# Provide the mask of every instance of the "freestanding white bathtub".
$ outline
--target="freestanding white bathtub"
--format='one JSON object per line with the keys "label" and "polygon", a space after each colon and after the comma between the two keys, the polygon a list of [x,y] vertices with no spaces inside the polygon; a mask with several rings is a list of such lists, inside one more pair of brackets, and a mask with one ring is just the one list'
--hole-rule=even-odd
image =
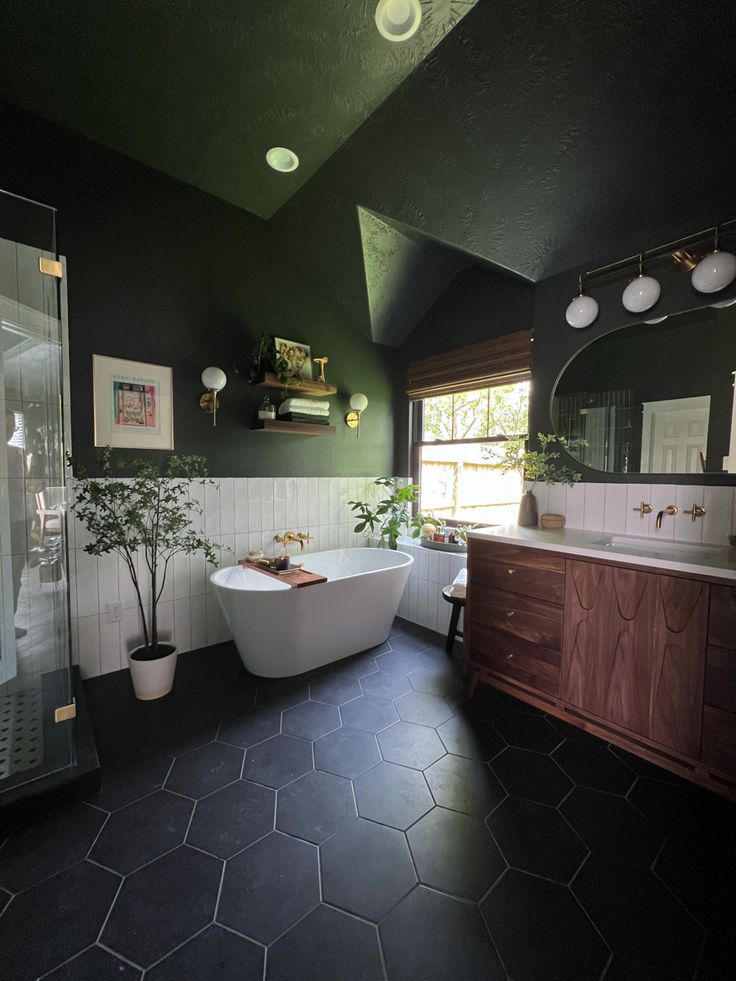
{"label": "freestanding white bathtub", "polygon": [[210,577],[243,663],[250,672],[263,677],[286,677],[296,675],[380,644],[388,638],[414,559],[406,553],[378,548],[351,548],[326,551],[305,555],[303,561],[307,570],[327,576],[328,582],[297,588],[252,569],[236,566],[218,570]]}

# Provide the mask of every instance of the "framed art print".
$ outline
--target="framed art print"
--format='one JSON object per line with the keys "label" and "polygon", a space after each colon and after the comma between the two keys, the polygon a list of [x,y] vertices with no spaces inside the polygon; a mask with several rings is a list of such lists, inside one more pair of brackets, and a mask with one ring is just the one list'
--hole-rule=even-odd
{"label": "framed art print", "polygon": [[93,361],[94,425],[94,445],[100,447],[107,446],[125,448],[174,450],[172,371],[170,367],[95,355]]}
{"label": "framed art print", "polygon": [[294,377],[306,381],[313,381],[311,354],[310,346],[297,342],[275,337],[274,344],[276,352],[284,356],[290,363]]}

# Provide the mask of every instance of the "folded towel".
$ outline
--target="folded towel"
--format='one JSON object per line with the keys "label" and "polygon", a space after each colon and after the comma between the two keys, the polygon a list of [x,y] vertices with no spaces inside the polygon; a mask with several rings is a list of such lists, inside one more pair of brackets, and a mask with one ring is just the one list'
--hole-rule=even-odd
{"label": "folded towel", "polygon": [[451,586],[451,594],[459,599],[466,597],[467,583],[467,568],[462,568],[455,578]]}
{"label": "folded towel", "polygon": [[289,413],[294,412],[302,415],[306,415],[318,417],[325,417],[329,416],[329,408],[325,409],[321,408],[315,409],[311,407],[295,406],[287,404],[291,401],[288,400],[279,406],[279,415],[285,415]]}
{"label": "folded towel", "polygon": [[329,401],[298,398],[287,398],[282,404],[282,408],[287,412],[292,410],[300,410],[305,409],[314,410],[319,409],[325,411],[329,411],[330,405]]}
{"label": "folded towel", "polygon": [[321,425],[330,425],[329,416],[323,416],[307,415],[295,413],[287,413],[279,417],[282,421],[286,421],[306,423]]}

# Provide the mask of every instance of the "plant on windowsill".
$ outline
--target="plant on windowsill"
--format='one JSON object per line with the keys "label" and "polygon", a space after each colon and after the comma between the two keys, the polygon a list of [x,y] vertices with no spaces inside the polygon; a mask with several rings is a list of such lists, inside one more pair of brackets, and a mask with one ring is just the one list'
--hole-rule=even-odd
{"label": "plant on windowsill", "polygon": [[[518,522],[519,526],[536,527],[538,523],[538,510],[534,490],[537,483],[571,485],[581,479],[581,473],[561,463],[561,450],[568,450],[572,445],[571,441],[553,434],[537,433],[537,439],[540,449],[528,449],[525,440],[519,439],[509,440],[505,443],[502,458],[496,466],[504,473],[517,472],[523,481],[531,481],[531,486],[523,492],[520,504]],[[575,441],[576,446],[580,446],[582,441]]]}
{"label": "plant on windowsill", "polygon": [[192,514],[203,514],[202,505],[190,496],[191,483],[208,484],[205,459],[197,456],[171,456],[163,466],[144,460],[116,459],[114,468],[133,472],[133,478],[114,478],[111,449],[107,447],[97,453],[101,476],[89,476],[83,466],[69,458],[75,484],[73,511],[93,538],[84,548],[88,554],[96,556],[114,553],[120,556],[128,569],[136,596],[143,632],[143,644],[128,653],[131,676],[137,698],[149,701],[167,694],[172,688],[177,656],[176,645],[160,639],[158,609],[165,586],[170,565],[175,556],[202,553],[210,564],[216,564],[216,546],[192,527]]}
{"label": "plant on windowsill", "polygon": [[412,517],[412,508],[417,499],[419,489],[418,485],[410,484],[404,487],[400,486],[399,478],[391,477],[383,477],[375,480],[374,484],[387,490],[387,496],[373,507],[369,502],[352,501],[348,502],[359,519],[354,529],[354,533],[364,533],[366,537],[379,536],[379,547],[387,547],[393,550],[397,549],[399,536],[412,528],[412,537],[419,537],[420,527]]}

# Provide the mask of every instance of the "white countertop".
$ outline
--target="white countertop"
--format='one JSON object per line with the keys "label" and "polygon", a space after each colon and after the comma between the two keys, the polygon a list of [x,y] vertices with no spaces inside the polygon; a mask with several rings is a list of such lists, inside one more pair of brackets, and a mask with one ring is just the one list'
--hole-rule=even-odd
{"label": "white countertop", "polygon": [[497,539],[509,544],[531,547],[579,556],[596,558],[653,568],[732,580],[736,580],[736,548],[727,545],[721,546],[647,538],[568,528],[553,530],[505,525],[473,530],[467,533],[470,539]]}

